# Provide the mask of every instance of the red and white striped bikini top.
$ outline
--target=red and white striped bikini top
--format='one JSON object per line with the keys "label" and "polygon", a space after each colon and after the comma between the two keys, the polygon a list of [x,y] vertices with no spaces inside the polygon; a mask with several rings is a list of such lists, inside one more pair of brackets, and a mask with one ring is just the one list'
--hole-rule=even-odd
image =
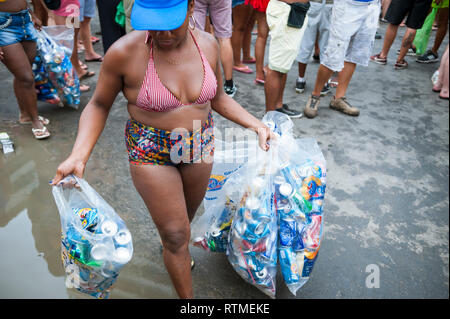
{"label": "red and white striped bikini top", "polygon": [[[215,97],[217,90],[217,80],[213,71],[191,32],[191,35],[197,47],[201,57],[203,68],[203,80],[201,92],[196,102],[187,104],[183,104],[171,91],[164,86],[160,80],[155,67],[153,56],[153,40],[150,45],[150,56],[146,74],[139,92],[136,103],[136,106],[144,110],[162,112],[169,111],[185,105],[199,105],[204,104]],[[146,43],[148,43],[150,33],[147,31],[147,36]]]}

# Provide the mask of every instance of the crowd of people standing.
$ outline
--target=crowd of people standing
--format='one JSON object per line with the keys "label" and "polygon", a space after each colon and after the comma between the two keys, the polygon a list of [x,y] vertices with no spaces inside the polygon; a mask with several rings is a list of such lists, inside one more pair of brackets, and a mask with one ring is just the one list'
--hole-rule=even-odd
{"label": "crowd of people standing", "polygon": [[[406,56],[417,56],[418,63],[434,63],[439,61],[438,51],[448,31],[449,5],[447,0],[252,0],[196,0],[192,24],[213,34],[219,43],[221,64],[224,77],[224,92],[233,98],[239,87],[233,79],[233,71],[254,75],[254,83],[265,87],[265,111],[276,110],[297,119],[303,115],[311,119],[317,116],[322,97],[332,91],[332,87],[336,87],[336,92],[330,103],[331,108],[353,116],[359,115],[359,110],[347,100],[346,93],[357,65],[366,66],[369,61],[384,65],[399,28],[405,27],[401,48],[394,66],[396,70],[407,68]],[[19,122],[32,124],[34,136],[39,139],[49,137],[51,132],[44,126],[49,124],[49,120],[38,115],[32,77],[31,66],[35,53],[35,31],[43,25],[59,25],[74,26],[74,45],[71,61],[80,81],[93,76],[95,72],[89,70],[87,62],[102,62],[103,56],[95,51],[93,45],[101,40],[91,34],[91,20],[98,12],[104,53],[119,38],[132,31],[131,16],[134,0],[97,1],[93,0],[61,0],[59,8],[52,10],[52,0],[33,0],[28,4],[26,0],[14,1],[8,0],[0,5],[0,20],[4,25],[10,17],[25,17],[15,25],[0,28],[0,59],[15,76],[14,87],[20,111]],[[303,111],[291,109],[283,100],[283,94],[286,84],[287,74],[296,60],[298,69],[295,91],[300,94],[306,91],[305,73],[311,58],[320,63],[315,84]],[[433,28],[437,31],[432,47],[424,53],[417,55],[414,39],[417,30],[421,29],[432,8],[438,9]],[[441,58],[442,64],[439,80],[432,90],[439,92],[439,98],[448,99],[448,73],[445,67],[448,63],[448,46]],[[374,40],[382,37],[377,31],[379,22],[388,23],[381,52],[372,55]],[[21,26],[28,32],[12,38],[13,29]],[[81,84],[80,91],[85,92],[91,89],[88,85]],[[297,25],[289,23],[290,19],[296,19],[292,13],[296,13]],[[252,36],[257,33],[252,55]],[[118,23],[118,15],[123,14],[124,23]],[[80,60],[79,55],[84,49],[85,62]],[[270,38],[269,49],[265,49]],[[249,65],[255,64],[254,71]]]}

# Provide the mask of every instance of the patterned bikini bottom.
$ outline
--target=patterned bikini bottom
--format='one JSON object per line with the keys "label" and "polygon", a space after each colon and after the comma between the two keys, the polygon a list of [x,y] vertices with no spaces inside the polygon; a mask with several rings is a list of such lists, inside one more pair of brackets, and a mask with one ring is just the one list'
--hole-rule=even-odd
{"label": "patterned bikini bottom", "polygon": [[129,157],[129,163],[136,165],[165,165],[174,166],[184,163],[198,163],[203,162],[212,163],[214,152],[214,140],[213,129],[214,125],[213,121],[212,112],[210,112],[208,118],[200,128],[191,132],[184,129],[178,129],[171,131],[167,131],[147,126],[132,119],[128,119],[125,131],[125,140]]}

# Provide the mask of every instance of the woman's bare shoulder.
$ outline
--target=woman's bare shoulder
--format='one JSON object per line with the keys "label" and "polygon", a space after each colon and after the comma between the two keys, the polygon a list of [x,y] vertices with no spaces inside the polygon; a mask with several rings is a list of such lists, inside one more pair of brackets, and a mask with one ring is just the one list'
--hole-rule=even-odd
{"label": "woman's bare shoulder", "polygon": [[111,63],[118,65],[122,65],[136,57],[137,54],[139,54],[145,46],[146,35],[145,31],[133,31],[123,36],[113,43],[105,55],[105,60],[111,61]]}
{"label": "woman's bare shoulder", "polygon": [[217,41],[214,36],[209,33],[206,32],[201,30],[195,29],[193,33],[196,38],[197,42],[201,49],[208,58],[208,60],[212,59],[213,57],[215,60],[218,56],[219,52],[219,46]]}

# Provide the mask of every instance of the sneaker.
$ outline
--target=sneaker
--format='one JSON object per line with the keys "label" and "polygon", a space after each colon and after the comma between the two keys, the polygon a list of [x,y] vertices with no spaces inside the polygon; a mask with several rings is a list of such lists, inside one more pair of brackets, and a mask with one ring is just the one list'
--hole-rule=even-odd
{"label": "sneaker", "polygon": [[296,82],[295,91],[298,93],[303,93],[305,90],[306,85],[306,81],[302,82],[297,79]]}
{"label": "sneaker", "polygon": [[381,39],[382,37],[382,35],[377,31],[376,30],[375,39]]}
{"label": "sneaker", "polygon": [[331,93],[331,89],[329,83],[327,82],[321,91],[320,95],[323,96],[327,95],[330,91]]}
{"label": "sneaker", "polygon": [[[407,51],[407,54],[405,55],[410,56],[417,56],[416,51],[416,49],[412,47]],[[398,49],[397,52],[398,55],[400,53],[400,49]]]}
{"label": "sneaker", "polygon": [[351,106],[347,101],[345,97],[343,97],[338,99],[334,98],[332,100],[330,103],[329,107],[332,109],[336,110],[348,115],[354,116],[358,116],[360,112],[357,108]]}
{"label": "sneaker", "polygon": [[439,61],[438,56],[438,55],[434,53],[430,50],[429,49],[426,53],[419,57],[418,57],[416,61],[420,63],[434,63]]}
{"label": "sneaker", "polygon": [[308,100],[303,112],[307,118],[312,118],[316,117],[318,113],[318,109],[320,102],[320,97],[318,97],[311,95]]}
{"label": "sneaker", "polygon": [[237,88],[236,87],[234,83],[232,87],[228,86],[224,86],[224,90],[226,94],[232,98],[232,96],[233,98],[236,92],[237,92]]}
{"label": "sneaker", "polygon": [[384,58],[380,57],[380,54],[377,54],[372,56],[371,55],[370,60],[374,62],[382,65],[386,65],[387,63],[387,58]]}
{"label": "sneaker", "polygon": [[291,109],[285,104],[283,104],[282,107],[274,110],[287,115],[291,118],[298,118],[302,117],[302,113],[299,112]]}
{"label": "sneaker", "polygon": [[402,69],[406,69],[408,66],[408,64],[406,60],[402,60],[404,61],[397,61],[394,66],[394,69],[398,70]]}

